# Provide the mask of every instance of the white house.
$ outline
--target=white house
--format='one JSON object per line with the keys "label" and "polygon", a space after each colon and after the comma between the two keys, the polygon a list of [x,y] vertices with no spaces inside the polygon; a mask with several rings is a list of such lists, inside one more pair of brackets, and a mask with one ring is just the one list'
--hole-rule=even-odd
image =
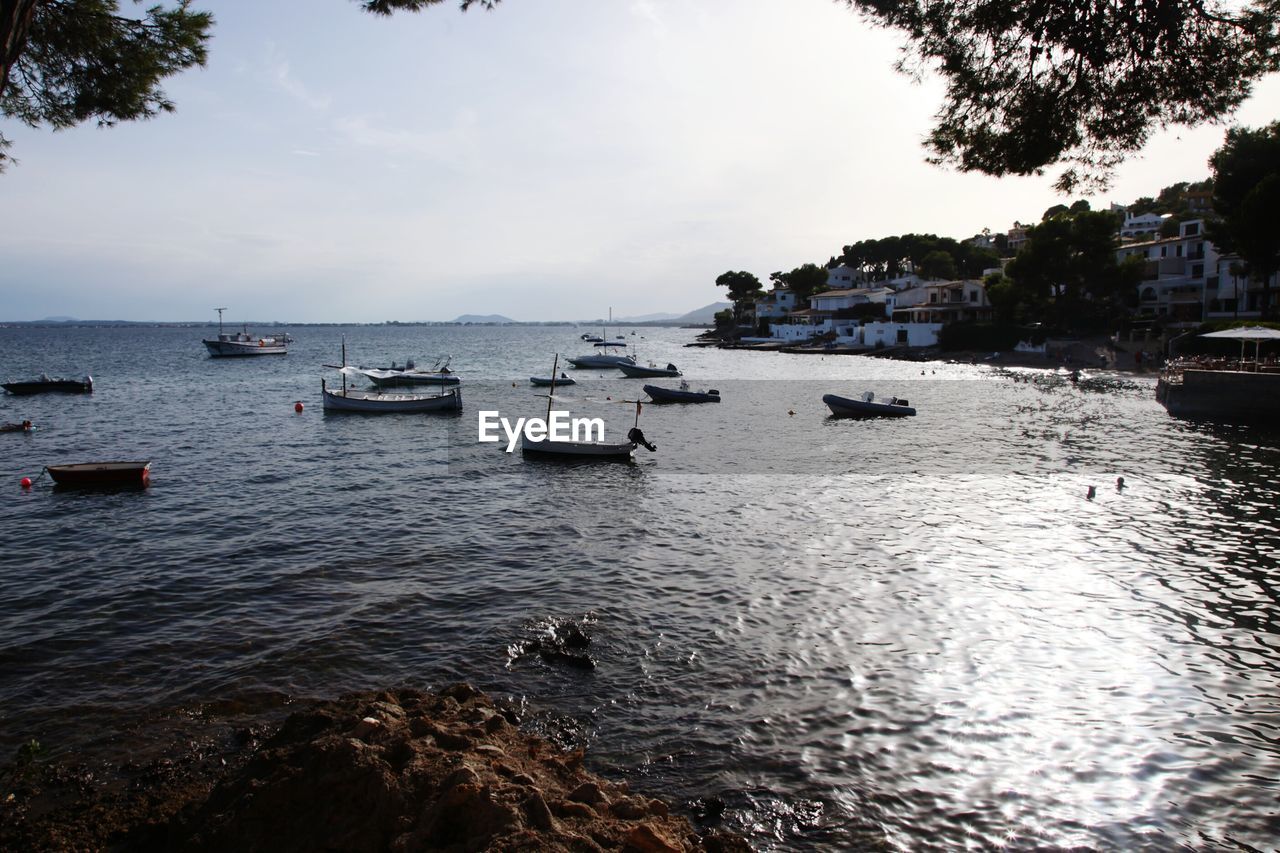
{"label": "white house", "polygon": [[755,303],[755,315],[757,319],[771,319],[784,317],[795,309],[797,302],[795,294],[787,287],[775,287]]}
{"label": "white house", "polygon": [[1131,214],[1127,210],[1120,232],[1121,238],[1130,240],[1153,236],[1159,234],[1165,220],[1169,218],[1169,214],[1160,215],[1155,213]]}
{"label": "white house", "polygon": [[969,320],[984,321],[992,319],[994,312],[988,298],[983,282],[975,280],[958,280],[923,285],[924,299],[909,306],[899,306],[894,315],[895,320],[917,323],[944,323]]}
{"label": "white house", "polygon": [[1221,294],[1222,273],[1216,248],[1203,236],[1204,221],[1198,219],[1180,222],[1178,236],[1123,244],[1117,250],[1117,259],[1122,262],[1128,257],[1138,257],[1144,261],[1143,279],[1139,285],[1137,316],[1141,318],[1160,319],[1168,325],[1190,327],[1202,322],[1211,306],[1225,313],[1223,299],[1237,299],[1234,286],[1230,298]]}

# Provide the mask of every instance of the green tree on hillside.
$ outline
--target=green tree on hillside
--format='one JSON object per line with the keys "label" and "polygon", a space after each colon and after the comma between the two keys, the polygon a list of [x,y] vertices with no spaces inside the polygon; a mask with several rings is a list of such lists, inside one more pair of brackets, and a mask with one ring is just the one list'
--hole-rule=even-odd
{"label": "green tree on hillside", "polygon": [[822,291],[827,289],[828,270],[813,263],[807,263],[788,272],[775,272],[770,275],[770,280],[779,286],[789,288],[795,295],[798,305],[803,305],[813,293]]}
{"label": "green tree on hillside", "polygon": [[1029,229],[1027,242],[1006,269],[1012,284],[1012,294],[1000,294],[1006,313],[1020,314],[1025,321],[1040,321],[1063,331],[1096,331],[1113,327],[1123,319],[1141,276],[1141,260],[1133,257],[1122,264],[1116,260],[1117,236],[1114,217],[1107,212],[1081,211],[1060,213]]}
{"label": "green tree on hillside", "polygon": [[727,271],[716,278],[715,285],[728,288],[728,297],[733,304],[734,318],[740,320],[745,312],[746,308],[759,298],[765,294],[756,275],[743,271]]}
{"label": "green tree on hillside", "polygon": [[1224,145],[1212,155],[1215,218],[1209,224],[1207,235],[1221,250],[1240,254],[1250,278],[1262,284],[1259,307],[1264,317],[1272,316],[1270,279],[1280,268],[1280,121],[1259,129],[1233,128],[1228,131]]}

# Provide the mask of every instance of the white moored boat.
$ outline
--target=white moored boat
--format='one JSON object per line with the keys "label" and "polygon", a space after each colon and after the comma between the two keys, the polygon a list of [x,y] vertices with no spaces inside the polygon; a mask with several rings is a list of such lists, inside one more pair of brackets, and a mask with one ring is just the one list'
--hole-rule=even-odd
{"label": "white moored boat", "polygon": [[202,339],[211,357],[231,357],[287,354],[287,345],[293,341],[287,333],[277,336],[255,336],[248,334],[246,326],[241,332],[227,333],[223,329],[222,313],[226,308],[218,308],[219,322],[219,333],[216,339]]}
{"label": "white moored boat", "polygon": [[566,359],[573,367],[581,369],[608,369],[617,368],[621,365],[634,365],[635,361],[631,356],[621,355],[595,354]]}

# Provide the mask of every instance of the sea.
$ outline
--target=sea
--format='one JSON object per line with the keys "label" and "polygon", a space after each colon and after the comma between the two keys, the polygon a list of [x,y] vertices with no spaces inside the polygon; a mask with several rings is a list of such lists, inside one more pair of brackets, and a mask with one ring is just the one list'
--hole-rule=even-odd
{"label": "sea", "polygon": [[[589,768],[669,800],[698,823],[741,832],[760,850],[1277,850],[1280,828],[1280,432],[1172,419],[1154,399],[1154,379],[1083,364],[1074,382],[1067,370],[690,348],[695,330],[615,326],[641,362],[676,363],[692,387],[720,390],[720,404],[650,406],[639,381],[608,371],[566,371],[579,381],[549,398],[528,381],[591,349],[575,326],[294,326],[287,356],[213,360],[201,344],[217,327],[0,327],[0,377],[93,376],[92,395],[0,396],[0,422],[33,420],[33,433],[0,433],[0,754],[7,757],[34,738],[52,755],[107,752],[142,720],[218,706],[277,708],[301,699],[397,685],[433,689],[464,680],[526,709],[586,751]],[[338,385],[343,351],[350,365],[433,364],[446,357],[463,382],[459,414],[325,415],[320,380]],[[638,424],[657,451],[639,450],[633,463],[564,464],[526,459],[478,436],[482,411],[510,419],[544,416],[549,407],[600,421],[613,441]],[[44,465],[144,458],[153,464],[149,489],[84,493],[52,486]],[[823,394],[907,398],[916,417],[865,421],[830,418]],[[527,651],[568,624],[590,636],[591,669]]]}

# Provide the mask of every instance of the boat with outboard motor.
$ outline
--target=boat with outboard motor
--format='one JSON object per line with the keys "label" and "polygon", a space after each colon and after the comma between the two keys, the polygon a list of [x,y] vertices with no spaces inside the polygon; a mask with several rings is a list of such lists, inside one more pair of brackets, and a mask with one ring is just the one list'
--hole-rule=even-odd
{"label": "boat with outboard motor", "polygon": [[690,389],[687,381],[682,380],[678,388],[665,388],[661,386],[649,385],[643,386],[643,390],[648,394],[654,403],[695,403],[720,402],[721,398],[718,390],[695,391]]}
{"label": "boat with outboard motor", "polygon": [[593,354],[574,358],[568,358],[567,361],[574,367],[580,369],[613,369],[625,365],[635,365],[634,358],[628,355]]}
{"label": "boat with outboard motor", "polygon": [[916,410],[908,404],[908,400],[891,397],[886,400],[876,400],[873,392],[867,391],[858,399],[852,399],[833,394],[825,394],[822,399],[835,417],[865,418],[882,417],[898,417],[915,416]]}
{"label": "boat with outboard motor", "polygon": [[540,387],[555,387],[570,386],[576,384],[576,380],[569,377],[562,371],[559,377],[529,377],[532,385]]}
{"label": "boat with outboard motor", "polygon": [[651,363],[647,366],[621,364],[617,367],[629,378],[663,378],[680,377],[682,374],[674,364],[670,363],[664,368]]}
{"label": "boat with outboard motor", "polygon": [[[531,439],[527,431],[521,434],[521,454],[565,460],[589,460],[626,459],[631,457],[638,446],[643,446],[652,452],[657,448],[647,440],[637,424],[642,405],[635,400],[636,412],[635,425],[628,432],[626,442],[612,442],[565,439],[556,439],[548,435],[540,439]],[[558,353],[551,374],[553,384],[549,385],[546,424],[552,424],[552,407],[555,399],[554,390],[559,381],[555,379],[558,367]]]}
{"label": "boat with outboard motor", "polygon": [[228,333],[224,331],[222,314],[227,308],[217,308],[219,319],[219,333],[217,339],[202,339],[211,357],[231,357],[287,354],[287,346],[293,339],[286,333],[266,337],[249,335],[246,324],[240,332]]}

